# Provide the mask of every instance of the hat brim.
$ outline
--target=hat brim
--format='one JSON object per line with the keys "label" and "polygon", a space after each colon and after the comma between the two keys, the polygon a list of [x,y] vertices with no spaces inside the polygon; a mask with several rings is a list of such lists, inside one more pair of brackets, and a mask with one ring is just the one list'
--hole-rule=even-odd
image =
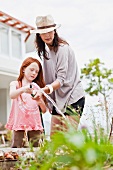
{"label": "hat brim", "polygon": [[62,25],[58,24],[54,27],[53,27],[41,29],[30,30],[30,34],[34,34],[38,33],[41,34],[45,33],[50,32],[60,27]]}

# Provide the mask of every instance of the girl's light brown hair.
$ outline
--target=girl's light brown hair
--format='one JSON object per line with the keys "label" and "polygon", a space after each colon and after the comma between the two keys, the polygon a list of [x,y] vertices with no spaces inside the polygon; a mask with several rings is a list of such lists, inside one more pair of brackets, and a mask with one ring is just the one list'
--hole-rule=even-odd
{"label": "girl's light brown hair", "polygon": [[[25,68],[29,66],[31,63],[36,62],[37,63],[39,67],[39,71],[37,77],[32,81],[34,82],[38,85],[39,85],[40,88],[42,88],[46,85],[45,84],[43,76],[43,72],[41,64],[38,60],[38,59],[31,57],[29,57],[25,59],[22,64],[20,68],[20,73],[18,79],[17,77],[18,84],[19,82],[19,87],[22,87],[22,80],[24,77],[24,72]],[[46,102],[44,95],[43,97],[45,102]]]}
{"label": "girl's light brown hair", "polygon": [[42,68],[41,64],[38,60],[38,59],[31,57],[29,57],[25,59],[22,64],[20,69],[20,73],[18,78],[17,79],[20,85],[21,88],[22,86],[22,80],[24,76],[24,72],[25,68],[29,66],[31,63],[36,62],[37,63],[39,67],[39,71],[37,77],[32,81],[34,82],[40,86],[42,89],[45,85],[45,82],[44,81]]}

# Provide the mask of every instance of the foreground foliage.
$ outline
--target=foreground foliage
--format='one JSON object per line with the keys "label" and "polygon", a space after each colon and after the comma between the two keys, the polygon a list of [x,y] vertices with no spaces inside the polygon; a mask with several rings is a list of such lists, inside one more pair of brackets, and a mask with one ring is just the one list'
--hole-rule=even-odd
{"label": "foreground foliage", "polygon": [[44,145],[41,147],[36,151],[34,151],[35,155],[34,159],[21,160],[21,163],[19,164],[19,168],[29,170],[80,170],[101,170],[106,165],[111,165],[113,160],[113,146],[102,132],[101,131],[98,137],[98,135],[96,131],[95,130],[95,135],[92,137],[86,129],[84,129],[81,131],[75,131],[75,127],[68,124],[68,130],[65,132],[58,132],[54,135],[52,137],[51,141],[44,141]]}

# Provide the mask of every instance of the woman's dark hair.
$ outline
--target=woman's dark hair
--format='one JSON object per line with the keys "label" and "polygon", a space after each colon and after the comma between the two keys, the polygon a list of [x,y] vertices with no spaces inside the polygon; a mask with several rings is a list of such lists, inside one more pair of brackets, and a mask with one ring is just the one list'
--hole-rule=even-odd
{"label": "woman's dark hair", "polygon": [[[48,54],[45,48],[45,43],[41,38],[39,32],[38,34],[37,32],[35,41],[38,54],[41,59],[42,54],[44,58],[48,60],[49,58],[48,59]],[[61,43],[64,44],[68,44],[66,41],[59,37],[56,31],[56,30],[53,31],[55,32],[54,35],[53,44],[51,45],[54,52],[56,53],[58,50],[58,48]]]}

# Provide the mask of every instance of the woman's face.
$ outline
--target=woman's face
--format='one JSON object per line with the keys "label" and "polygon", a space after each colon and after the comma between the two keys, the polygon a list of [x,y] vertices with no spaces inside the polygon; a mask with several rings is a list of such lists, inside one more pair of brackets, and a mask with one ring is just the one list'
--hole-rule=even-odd
{"label": "woman's face", "polygon": [[39,67],[37,63],[35,62],[32,63],[28,66],[25,68],[24,73],[24,77],[30,82],[32,82],[37,76],[39,71]]}
{"label": "woman's face", "polygon": [[48,45],[52,45],[53,43],[54,35],[54,31],[51,31],[51,32],[40,34],[41,39]]}

